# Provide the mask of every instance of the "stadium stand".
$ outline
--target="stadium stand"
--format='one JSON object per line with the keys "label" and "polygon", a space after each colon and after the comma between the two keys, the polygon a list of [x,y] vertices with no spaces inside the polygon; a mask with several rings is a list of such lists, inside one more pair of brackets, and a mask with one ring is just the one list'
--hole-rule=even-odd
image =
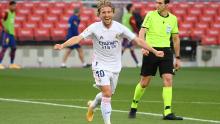
{"label": "stadium stand", "polygon": [[[64,35],[68,27],[67,22],[69,17],[73,12],[73,8],[79,8],[81,16],[80,15],[81,23],[79,27],[79,31],[81,32],[90,24],[96,21],[101,21],[96,15],[94,8],[85,7],[82,2],[71,2],[37,1],[19,1],[17,5],[16,27],[16,31],[18,40],[22,42],[26,40],[31,40],[39,42],[46,41],[50,41],[61,42],[65,40],[65,36]],[[190,40],[195,41],[203,45],[219,45],[220,43],[219,33],[220,29],[220,2],[197,2],[196,4],[193,2],[187,2],[184,0],[180,2],[174,2],[169,6],[172,13],[173,13],[177,16],[179,23],[180,35],[181,39],[186,39]],[[141,15],[144,19],[144,17],[150,10],[154,10],[155,5],[154,2],[142,2],[132,2],[135,8],[141,10]],[[1,0],[0,7],[3,12],[7,6],[7,2]],[[30,32],[34,32],[34,35],[24,36]],[[90,44],[88,40],[85,44]]]}

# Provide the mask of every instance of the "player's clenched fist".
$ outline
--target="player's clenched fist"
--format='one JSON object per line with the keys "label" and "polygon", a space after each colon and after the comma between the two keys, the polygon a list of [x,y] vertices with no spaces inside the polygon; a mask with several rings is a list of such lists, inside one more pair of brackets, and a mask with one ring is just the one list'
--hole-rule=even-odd
{"label": "player's clenched fist", "polygon": [[55,45],[54,46],[55,51],[56,50],[60,50],[63,49],[63,44],[57,44]]}

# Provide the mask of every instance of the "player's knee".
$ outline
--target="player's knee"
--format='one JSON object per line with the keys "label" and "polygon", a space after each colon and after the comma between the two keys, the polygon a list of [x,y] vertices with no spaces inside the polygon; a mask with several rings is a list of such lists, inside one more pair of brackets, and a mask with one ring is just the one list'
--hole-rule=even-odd
{"label": "player's knee", "polygon": [[173,78],[168,76],[164,78],[164,85],[165,87],[169,87],[172,86],[173,79],[171,79]]}
{"label": "player's knee", "polygon": [[143,88],[148,87],[150,80],[150,79],[146,77],[142,77],[140,83],[141,87]]}
{"label": "player's knee", "polygon": [[102,92],[102,95],[105,97],[111,97],[112,96],[112,92],[110,91],[104,91],[106,92]]}

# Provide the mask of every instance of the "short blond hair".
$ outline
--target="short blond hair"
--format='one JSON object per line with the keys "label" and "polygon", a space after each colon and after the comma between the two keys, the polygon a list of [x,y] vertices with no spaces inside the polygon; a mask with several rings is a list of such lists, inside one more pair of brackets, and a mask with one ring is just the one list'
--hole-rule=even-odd
{"label": "short blond hair", "polygon": [[114,14],[115,10],[115,9],[111,2],[108,0],[98,0],[98,2],[99,2],[97,6],[98,10],[97,9],[98,13],[97,13],[99,17],[101,9],[101,8],[106,7],[111,7],[113,11]]}

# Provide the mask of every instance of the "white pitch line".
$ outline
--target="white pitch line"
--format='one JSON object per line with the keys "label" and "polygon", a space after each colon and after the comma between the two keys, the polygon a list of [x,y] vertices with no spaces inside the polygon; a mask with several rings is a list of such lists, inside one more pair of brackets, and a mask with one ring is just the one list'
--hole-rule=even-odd
{"label": "white pitch line", "polygon": [[[21,100],[36,101],[89,101],[86,99],[23,99]],[[196,101],[198,102],[192,101],[193,102],[188,101],[190,102],[178,101],[174,101],[171,103],[184,104],[199,104],[214,105],[220,105],[220,102],[204,102]],[[140,102],[145,103],[163,103],[163,101],[151,101],[143,100]],[[111,101],[115,102],[130,102],[130,100],[120,100],[119,100],[116,99]]]}
{"label": "white pitch line", "polygon": [[[87,109],[87,107],[78,106],[74,105],[67,105],[63,104],[51,103],[45,102],[29,101],[25,100],[13,99],[0,98],[0,101],[12,102],[23,103],[32,104],[45,105],[52,106],[65,107],[72,108],[83,109]],[[214,120],[196,119],[198,118],[196,118],[184,117],[184,120],[189,120],[203,122],[215,123],[219,123],[220,124],[220,121]],[[137,114],[148,115],[153,116],[157,116],[161,117],[161,114],[151,113],[141,112],[137,112]],[[128,111],[120,110],[111,110],[114,112],[124,113],[128,113]]]}

